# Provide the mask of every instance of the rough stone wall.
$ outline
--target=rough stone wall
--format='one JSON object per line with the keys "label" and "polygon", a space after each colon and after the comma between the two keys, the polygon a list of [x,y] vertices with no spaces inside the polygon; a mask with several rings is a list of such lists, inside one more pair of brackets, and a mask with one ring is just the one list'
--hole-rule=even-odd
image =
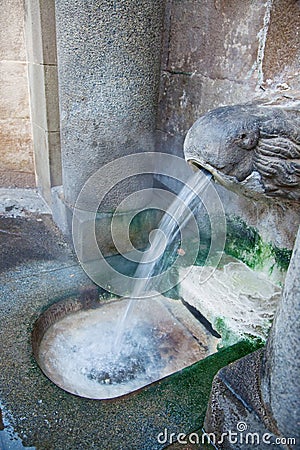
{"label": "rough stone wall", "polygon": [[187,131],[197,118],[209,110],[219,106],[242,103],[263,95],[266,89],[280,85],[283,89],[299,87],[299,52],[300,6],[299,1],[286,0],[169,0],[166,12],[164,46],[162,61],[159,116],[157,125],[158,131],[158,146],[165,151],[182,154],[182,142]]}
{"label": "rough stone wall", "polygon": [[300,413],[300,400],[299,393],[300,371],[300,364],[297,352],[299,347],[300,333],[300,306],[299,302],[300,294],[300,282],[299,278],[300,256],[300,227],[299,229],[293,253],[293,254],[286,278],[285,285],[282,297],[278,307],[266,349],[262,383],[262,389],[263,399],[273,416],[282,435],[288,437],[294,437],[298,444],[289,448],[299,448],[300,431],[299,427]]}
{"label": "rough stone wall", "polygon": [[[285,98],[299,97],[300,89],[299,63],[300,57],[300,1],[291,0],[168,0],[165,14],[163,51],[162,55],[160,96],[157,127],[157,149],[183,156],[183,141],[188,130],[201,115],[216,107],[247,102],[257,98],[268,98],[276,93]],[[256,227],[265,241],[270,241],[280,247],[292,248],[299,223],[299,206],[268,203],[249,200],[218,186],[218,190],[226,211],[230,215],[238,215],[249,225]]]}
{"label": "rough stone wall", "polygon": [[[286,89],[291,88],[299,93],[300,87],[300,69],[299,65],[300,55],[300,0],[273,0],[272,7],[270,11],[270,17],[268,29],[267,28],[264,56],[262,63],[262,77],[266,87],[273,84],[281,86]],[[287,91],[287,96],[291,95]]]}
{"label": "rough stone wall", "polygon": [[25,43],[23,0],[0,0],[1,19],[0,36],[0,186],[30,187],[35,185],[32,144],[32,140],[29,105],[29,95],[26,58]]}

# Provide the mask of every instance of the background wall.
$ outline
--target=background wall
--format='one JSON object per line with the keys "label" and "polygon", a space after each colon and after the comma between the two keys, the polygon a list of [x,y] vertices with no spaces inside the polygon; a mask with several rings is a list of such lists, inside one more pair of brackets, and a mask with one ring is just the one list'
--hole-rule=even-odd
{"label": "background wall", "polygon": [[[163,151],[183,156],[183,144],[186,133],[199,116],[216,107],[248,102],[254,99],[280,97],[283,101],[299,97],[300,87],[299,65],[300,57],[300,0],[167,0],[161,70],[160,99],[159,103],[157,127],[157,149]],[[220,186],[216,186],[227,214],[240,217],[248,224],[257,228],[263,239],[280,247],[292,248],[299,224],[299,205],[284,205],[280,202],[253,201],[235,194]],[[170,181],[158,177],[158,181],[172,188]]]}
{"label": "background wall", "polygon": [[267,90],[276,88],[280,90],[299,89],[300,23],[300,2],[293,0],[168,0],[166,11],[164,37],[164,48],[162,56],[159,116],[157,125],[158,131],[158,145],[160,149],[182,155],[182,145],[186,132],[198,117],[211,109],[220,106],[247,102],[254,98],[263,96]]}
{"label": "background wall", "polygon": [[0,0],[0,83],[0,186],[11,187],[35,187],[32,139],[29,102],[29,94],[27,70],[27,61],[25,43],[24,16],[23,0]]}

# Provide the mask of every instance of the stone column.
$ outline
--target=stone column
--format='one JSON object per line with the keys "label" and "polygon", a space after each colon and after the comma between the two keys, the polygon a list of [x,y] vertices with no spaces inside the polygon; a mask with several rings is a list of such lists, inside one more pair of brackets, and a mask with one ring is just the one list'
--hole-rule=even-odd
{"label": "stone column", "polygon": [[[154,150],[154,135],[158,97],[162,23],[164,2],[157,0],[123,1],[118,0],[56,0],[56,16],[61,127],[61,138],[63,189],[64,200],[72,208],[84,183],[98,168],[119,157],[136,152]],[[144,178],[136,183],[128,182],[125,188],[121,185],[118,190],[105,205],[103,210],[111,211],[124,195],[123,190],[127,193],[143,186],[150,186],[152,181]]]}
{"label": "stone column", "polygon": [[[289,268],[287,273],[283,295],[276,314],[268,342],[263,363],[262,392],[264,401],[275,421],[280,434],[285,437],[296,438],[299,446],[300,438],[300,399],[299,395],[300,377],[300,361],[298,352],[300,340],[300,280],[299,276],[300,268],[300,227],[298,234]],[[291,448],[299,448],[295,446]]]}

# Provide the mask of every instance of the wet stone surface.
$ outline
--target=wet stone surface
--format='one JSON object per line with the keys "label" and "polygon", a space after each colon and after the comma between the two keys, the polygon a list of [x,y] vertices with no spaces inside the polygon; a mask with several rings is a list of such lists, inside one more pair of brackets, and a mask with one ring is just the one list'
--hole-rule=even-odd
{"label": "wet stone surface", "polygon": [[53,260],[66,261],[71,258],[71,253],[58,231],[54,226],[49,216],[44,215],[38,218],[29,215],[24,218],[1,217],[0,224],[0,246],[1,250],[0,271],[4,271],[24,263],[32,261],[49,261]]}

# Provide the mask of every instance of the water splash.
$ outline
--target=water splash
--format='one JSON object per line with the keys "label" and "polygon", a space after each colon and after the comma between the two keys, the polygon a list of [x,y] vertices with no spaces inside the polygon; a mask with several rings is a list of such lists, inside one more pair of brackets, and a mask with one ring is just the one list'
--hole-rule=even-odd
{"label": "water splash", "polygon": [[[199,232],[194,213],[201,200],[200,196],[209,185],[211,176],[199,171],[189,178],[175,199],[167,209],[157,229],[151,232],[149,247],[142,253],[134,278],[134,282],[130,297],[124,298],[120,301],[102,305],[95,309],[75,312],[54,323],[45,333],[39,349],[39,364],[43,371],[59,386],[72,393],[90,398],[112,398],[134,391],[195,362],[203,357],[202,345],[176,317],[165,307],[163,297],[158,294],[170,290],[168,279],[172,269],[178,270],[181,265],[191,266],[197,257],[199,248]],[[190,249],[190,233],[191,229],[194,237],[197,232],[197,243]]]}

